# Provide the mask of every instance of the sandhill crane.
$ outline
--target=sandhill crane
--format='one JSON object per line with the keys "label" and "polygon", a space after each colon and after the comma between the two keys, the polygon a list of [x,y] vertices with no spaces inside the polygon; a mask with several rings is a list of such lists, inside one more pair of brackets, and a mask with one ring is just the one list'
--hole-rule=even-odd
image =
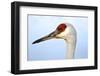
{"label": "sandhill crane", "polygon": [[38,43],[43,41],[55,38],[58,39],[64,39],[67,44],[67,52],[66,59],[73,59],[74,57],[75,50],[77,37],[77,33],[75,29],[72,24],[68,23],[62,23],[60,24],[59,24],[55,31],[54,31],[51,33],[33,42],[32,44]]}

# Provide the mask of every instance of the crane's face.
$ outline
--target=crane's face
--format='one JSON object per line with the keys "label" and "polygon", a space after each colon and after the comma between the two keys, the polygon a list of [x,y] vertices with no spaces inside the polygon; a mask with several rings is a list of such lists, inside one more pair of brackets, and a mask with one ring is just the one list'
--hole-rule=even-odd
{"label": "crane's face", "polygon": [[66,33],[66,31],[68,27],[66,24],[63,23],[61,24],[57,27],[56,31],[58,31],[58,34],[54,37],[57,38],[65,39]]}
{"label": "crane's face", "polygon": [[61,24],[57,27],[55,31],[54,31],[48,35],[41,38],[33,42],[32,44],[38,43],[43,41],[48,40],[54,38],[56,38],[65,39],[67,26],[67,25],[63,23]]}

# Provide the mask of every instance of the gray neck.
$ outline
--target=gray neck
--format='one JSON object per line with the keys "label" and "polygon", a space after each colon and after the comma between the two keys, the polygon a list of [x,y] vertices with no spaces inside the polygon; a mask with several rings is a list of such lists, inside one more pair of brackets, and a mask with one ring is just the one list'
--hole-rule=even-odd
{"label": "gray neck", "polygon": [[74,59],[75,47],[76,44],[74,43],[67,43],[67,54],[66,58],[69,59]]}

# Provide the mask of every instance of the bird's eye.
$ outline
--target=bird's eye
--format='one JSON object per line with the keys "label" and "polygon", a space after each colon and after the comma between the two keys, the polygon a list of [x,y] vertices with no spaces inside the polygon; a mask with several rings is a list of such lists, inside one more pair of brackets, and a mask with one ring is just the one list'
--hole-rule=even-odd
{"label": "bird's eye", "polygon": [[61,24],[57,27],[57,29],[58,31],[63,32],[67,26],[65,26],[67,25],[63,23]]}

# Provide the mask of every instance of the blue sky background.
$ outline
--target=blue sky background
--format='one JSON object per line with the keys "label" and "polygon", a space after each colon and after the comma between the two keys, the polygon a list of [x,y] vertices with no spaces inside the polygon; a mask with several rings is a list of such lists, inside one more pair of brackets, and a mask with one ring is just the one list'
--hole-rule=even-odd
{"label": "blue sky background", "polygon": [[28,15],[28,38],[27,43],[28,41],[27,57],[28,60],[55,60],[60,59],[58,60],[65,59],[66,55],[65,57],[67,49],[66,44],[64,41],[65,40],[60,39],[56,40],[58,39],[53,39],[49,40],[36,44],[32,45],[32,42],[50,33],[55,30],[57,26],[61,23],[67,23],[67,22],[72,24],[75,28],[77,32],[77,41],[75,53],[75,59],[83,58],[87,58],[88,56],[88,18],[86,17],[72,17],[50,16],[32,15]]}

